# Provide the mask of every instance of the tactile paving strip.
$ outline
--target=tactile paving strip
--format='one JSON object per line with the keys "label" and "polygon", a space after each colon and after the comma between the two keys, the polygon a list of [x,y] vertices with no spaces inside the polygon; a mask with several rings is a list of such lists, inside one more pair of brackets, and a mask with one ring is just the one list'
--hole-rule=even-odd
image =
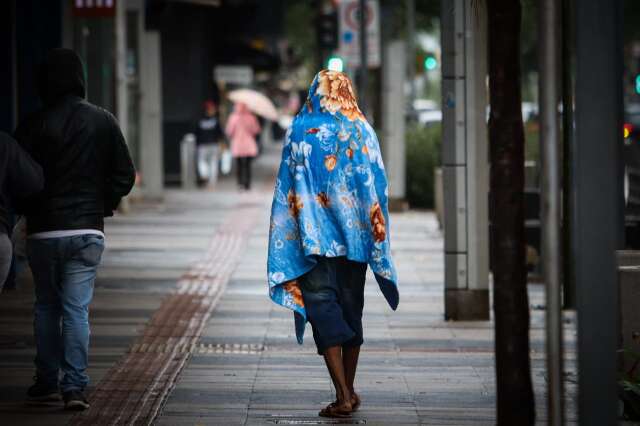
{"label": "tactile paving strip", "polygon": [[261,344],[232,343],[218,344],[202,344],[168,345],[164,344],[152,345],[136,343],[129,350],[129,352],[142,353],[148,352],[165,353],[174,349],[178,352],[188,352],[192,354],[251,354],[249,355],[259,354],[267,349]]}
{"label": "tactile paving strip", "polygon": [[251,230],[261,209],[258,203],[246,203],[237,208],[228,220],[219,226],[204,257],[182,276],[175,291],[166,298],[153,316],[141,335],[117,364],[113,366],[89,397],[91,408],[73,417],[71,425],[147,425],[152,424],[187,361],[192,353],[208,353],[242,351],[249,353],[260,351],[264,348],[238,345],[221,345],[204,348],[197,342],[207,321],[239,261]]}

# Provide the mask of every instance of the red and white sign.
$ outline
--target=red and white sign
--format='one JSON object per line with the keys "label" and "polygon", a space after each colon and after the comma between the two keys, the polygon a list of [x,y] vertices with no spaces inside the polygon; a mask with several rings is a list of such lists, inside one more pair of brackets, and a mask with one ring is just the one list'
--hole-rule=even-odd
{"label": "red and white sign", "polygon": [[[353,68],[360,66],[360,13],[359,0],[341,0],[339,6],[339,49],[338,53],[344,60],[348,67]],[[381,62],[380,45],[380,19],[379,4],[378,0],[366,0],[366,16],[365,18],[367,38],[367,67],[372,68],[379,67]]]}
{"label": "red and white sign", "polygon": [[78,17],[114,17],[115,15],[116,0],[73,0],[73,6],[72,15]]}

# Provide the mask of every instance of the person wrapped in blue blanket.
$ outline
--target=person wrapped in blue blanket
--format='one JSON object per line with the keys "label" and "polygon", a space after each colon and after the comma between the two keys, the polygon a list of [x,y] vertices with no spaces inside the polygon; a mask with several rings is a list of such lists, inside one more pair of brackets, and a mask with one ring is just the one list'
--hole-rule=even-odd
{"label": "person wrapped in blue blanket", "polygon": [[371,268],[382,292],[392,309],[396,310],[399,300],[396,271],[390,254],[387,178],[376,134],[358,107],[350,79],[341,72],[323,70],[316,75],[309,90],[308,97],[286,134],[281,163],[275,185],[270,224],[268,268],[269,294],[274,302],[294,311],[298,343],[302,342],[306,322],[310,321],[318,353],[323,355],[336,389],[337,400],[318,413],[326,417],[347,417],[361,405],[353,386],[363,334],[362,325],[363,295],[367,265]]}

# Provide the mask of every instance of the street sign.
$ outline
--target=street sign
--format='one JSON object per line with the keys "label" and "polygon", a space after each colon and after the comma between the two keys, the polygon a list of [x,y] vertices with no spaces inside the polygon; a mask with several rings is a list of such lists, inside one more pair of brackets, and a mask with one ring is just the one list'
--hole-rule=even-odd
{"label": "street sign", "polygon": [[320,14],[317,19],[318,35],[318,41],[320,49],[334,50],[338,44],[338,30],[337,13],[334,9],[333,12]]}
{"label": "street sign", "polygon": [[230,84],[249,85],[253,82],[253,71],[251,67],[246,65],[219,65],[214,68],[214,80],[218,82],[222,82]]}
{"label": "street sign", "polygon": [[72,15],[76,17],[114,17],[115,15],[116,0],[74,0],[73,3]]}
{"label": "street sign", "polygon": [[[360,64],[360,19],[359,0],[341,0],[339,7],[339,54],[350,68],[357,68]],[[380,23],[379,0],[366,0],[366,7],[367,56],[367,67],[372,68],[379,67],[381,62],[380,43]]]}

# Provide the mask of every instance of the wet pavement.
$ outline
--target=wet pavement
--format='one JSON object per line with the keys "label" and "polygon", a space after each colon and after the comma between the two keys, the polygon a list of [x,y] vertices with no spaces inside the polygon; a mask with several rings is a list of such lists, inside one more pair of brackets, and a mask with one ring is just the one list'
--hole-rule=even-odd
{"label": "wet pavement", "polygon": [[[19,290],[0,295],[0,424],[32,425],[80,423],[142,424],[154,418],[157,425],[324,424],[333,421],[317,417],[318,410],[333,400],[331,384],[321,358],[316,354],[309,328],[303,346],[296,344],[292,313],[271,303],[267,296],[266,269],[267,237],[273,173],[280,156],[273,146],[255,164],[256,183],[252,192],[239,194],[232,179],[224,179],[215,190],[168,190],[163,204],[135,204],[130,214],[117,217],[107,223],[107,244],[91,310],[92,326],[90,368],[93,411],[74,418],[56,405],[40,409],[24,405],[24,394],[33,374],[32,284],[25,278]],[[400,279],[401,302],[396,313],[389,309],[372,276],[368,277],[365,295],[365,339],[356,384],[364,403],[352,419],[340,423],[359,424],[495,425],[495,393],[492,322],[448,322],[443,320],[443,240],[433,213],[413,211],[391,215],[392,245]],[[531,331],[533,372],[539,424],[545,423],[544,310],[533,309]],[[566,329],[567,408],[570,422],[575,420],[575,320],[568,314]],[[531,306],[543,305],[542,287],[530,286]],[[175,297],[190,291],[190,302],[179,304]],[[145,361],[130,361],[143,353]],[[147,367],[146,374],[140,371],[140,365]],[[173,312],[175,321],[167,319]]]}

